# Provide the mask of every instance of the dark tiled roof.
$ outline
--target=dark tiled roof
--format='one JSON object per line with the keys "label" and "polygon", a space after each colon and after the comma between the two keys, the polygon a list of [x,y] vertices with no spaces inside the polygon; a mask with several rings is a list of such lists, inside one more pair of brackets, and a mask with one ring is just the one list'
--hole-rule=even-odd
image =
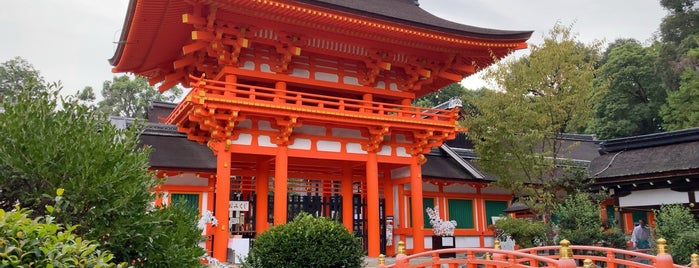
{"label": "dark tiled roof", "polygon": [[216,159],[212,151],[206,146],[189,140],[183,135],[172,135],[170,131],[156,131],[152,129],[149,131],[145,131],[141,136],[141,145],[147,145],[151,147],[150,160],[151,167],[155,169],[164,169],[168,168],[190,170],[216,170]]}
{"label": "dark tiled roof", "polygon": [[699,128],[688,129],[608,140],[601,143],[600,149],[601,155],[593,160],[588,171],[590,176],[598,179],[598,184],[619,181],[625,178],[633,179],[666,178],[676,175],[686,176],[698,173],[699,165]]}
{"label": "dark tiled roof", "polygon": [[463,150],[456,148],[451,148],[446,145],[442,145],[441,147],[433,147],[429,154],[425,154],[427,162],[422,165],[422,176],[426,178],[455,179],[459,180],[480,181],[494,181],[493,177],[483,173],[474,164],[468,154],[464,154]]}
{"label": "dark tiled roof", "polygon": [[176,103],[165,102],[159,101],[151,101],[146,116],[148,122],[153,123],[163,123],[165,118],[167,118],[177,105]]}
{"label": "dark tiled roof", "polygon": [[652,177],[662,173],[670,172],[687,171],[694,169],[699,169],[699,141],[693,141],[691,142],[679,143],[611,152],[600,156],[594,159],[591,163],[588,172],[591,177],[597,178],[601,184],[606,180],[611,180],[616,177],[635,176],[643,176]]}
{"label": "dark tiled roof", "polygon": [[491,29],[472,26],[457,23],[440,18],[424,10],[417,5],[415,0],[300,0],[300,2],[304,2],[312,5],[321,6],[337,10],[403,23],[409,24],[416,27],[425,28],[439,31],[468,36],[491,39],[514,40],[527,40],[531,35],[533,31],[515,31]]}

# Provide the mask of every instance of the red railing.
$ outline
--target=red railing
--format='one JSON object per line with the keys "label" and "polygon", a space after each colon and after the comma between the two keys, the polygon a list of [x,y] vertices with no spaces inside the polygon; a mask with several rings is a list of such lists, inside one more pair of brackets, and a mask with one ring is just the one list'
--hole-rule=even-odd
{"label": "red railing", "polygon": [[344,98],[272,88],[210,80],[191,76],[193,88],[182,103],[176,107],[168,121],[174,119],[193,103],[197,103],[202,97],[208,102],[232,103],[240,105],[275,107],[291,110],[306,109],[310,112],[320,112],[347,115],[382,117],[389,119],[395,119],[437,123],[441,125],[446,124],[453,125],[456,119],[456,111],[426,108],[357,99]]}
{"label": "red railing", "polygon": [[[567,240],[562,241],[560,246],[550,246],[531,248],[513,251],[485,248],[458,248],[434,250],[411,255],[400,254],[404,251],[403,242],[399,243],[398,249],[399,253],[393,264],[384,264],[385,260],[380,256],[378,268],[398,268],[441,267],[445,265],[450,268],[503,267],[601,267],[614,268],[618,267],[635,268],[679,268],[688,266],[674,264],[671,256],[667,252],[667,246],[664,239],[658,239],[658,255],[652,255],[641,252],[612,248],[589,246],[571,246]],[[693,253],[690,267],[699,268],[699,256]],[[456,258],[439,258],[445,254],[456,255]]]}

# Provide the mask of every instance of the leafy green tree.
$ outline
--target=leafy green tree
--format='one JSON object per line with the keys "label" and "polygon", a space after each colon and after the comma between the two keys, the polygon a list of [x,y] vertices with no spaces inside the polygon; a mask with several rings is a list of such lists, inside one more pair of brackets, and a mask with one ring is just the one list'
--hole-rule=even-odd
{"label": "leafy green tree", "polygon": [[675,90],[679,88],[680,78],[687,66],[684,64],[686,53],[697,45],[692,42],[693,37],[699,36],[699,5],[697,0],[661,0],[660,3],[669,13],[662,21],[660,27],[660,35],[662,40],[662,44],[657,66],[663,82],[668,90]]}
{"label": "leafy green tree", "polygon": [[571,129],[578,129],[586,125],[591,115],[592,105],[598,97],[592,86],[599,44],[585,45],[576,41],[569,28],[556,25],[541,45],[532,45],[530,56],[505,62],[485,75],[501,87],[500,91],[487,93],[474,103],[477,112],[476,116],[469,117],[465,122],[479,158],[478,164],[487,172],[498,177],[496,184],[512,191],[538,215],[548,218],[568,189],[579,187],[579,182],[589,183],[585,178],[582,167],[574,165],[561,157],[563,146],[557,137]]}
{"label": "leafy green tree", "polygon": [[564,202],[557,207],[556,214],[558,220],[559,234],[559,238],[569,240],[572,244],[579,245],[593,245],[601,240],[602,235],[602,231],[600,227],[601,220],[599,212],[599,203],[594,202],[589,194],[583,192],[579,192],[568,196]]}
{"label": "leafy green tree", "polygon": [[[58,188],[65,188],[63,207],[56,208],[56,222],[65,226],[75,226],[74,234],[99,242],[100,249],[112,252],[115,260],[138,266],[161,267],[195,267],[199,265],[198,258],[205,252],[197,245],[201,239],[201,231],[196,228],[196,217],[193,213],[183,214],[178,207],[168,207],[154,210],[151,205],[155,198],[150,190],[160,184],[149,170],[148,150],[138,147],[138,128],[118,129],[107,120],[104,115],[93,108],[84,106],[69,98],[59,102],[56,89],[38,94],[24,90],[17,95],[16,102],[5,105],[5,112],[0,114],[0,187],[3,197],[0,201],[0,208],[8,210],[18,203],[37,212],[53,202],[49,196]],[[176,254],[166,254],[173,249]]]}
{"label": "leafy green tree", "polygon": [[27,90],[35,92],[41,92],[46,90],[43,79],[40,75],[39,71],[34,68],[31,64],[22,58],[16,56],[15,58],[7,61],[0,64],[0,105],[6,102],[13,102],[19,90]]}
{"label": "leafy green tree", "polygon": [[697,222],[689,209],[678,204],[663,205],[660,210],[654,211],[656,222],[656,236],[667,240],[670,253],[676,263],[688,263],[691,255],[699,250],[699,223]]}
{"label": "leafy green tree", "polygon": [[615,138],[653,133],[661,131],[661,118],[659,114],[660,107],[666,101],[666,91],[661,82],[655,66],[658,55],[658,46],[644,47],[635,40],[618,40],[606,50],[604,61],[595,80],[598,91],[606,93],[600,101],[594,104],[595,115],[590,124],[589,130],[601,139]]}
{"label": "leafy green tree", "polygon": [[419,98],[414,101],[414,106],[423,107],[429,108],[445,102],[454,97],[460,97],[465,94],[468,90],[459,83],[453,83],[443,88],[436,92],[431,93]]}
{"label": "leafy green tree", "polygon": [[93,103],[96,99],[96,96],[93,88],[89,86],[87,86],[83,88],[83,90],[78,91],[74,96],[77,100],[85,104]]}
{"label": "leafy green tree", "polygon": [[[682,76],[679,90],[669,92],[666,104],[662,106],[661,111],[665,129],[670,130],[677,130],[687,128],[695,127],[699,126],[699,47],[688,51],[688,58],[693,60],[691,68],[686,68]],[[699,45],[699,36],[695,40]]]}
{"label": "leafy green tree", "polygon": [[112,81],[105,81],[101,93],[103,98],[98,104],[99,109],[109,115],[121,116],[133,118],[143,118],[148,108],[149,102],[152,100],[173,102],[182,95],[182,88],[174,87],[162,94],[149,84],[146,78],[142,77],[138,77],[132,78],[126,75],[121,76],[115,76]]}

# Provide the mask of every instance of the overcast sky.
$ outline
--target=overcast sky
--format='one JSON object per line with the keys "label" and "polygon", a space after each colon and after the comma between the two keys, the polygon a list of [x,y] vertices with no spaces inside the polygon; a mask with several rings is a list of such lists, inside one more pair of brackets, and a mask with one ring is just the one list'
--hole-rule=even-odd
{"label": "overcast sky", "polygon": [[[112,80],[111,67],[107,60],[113,56],[126,12],[128,0],[24,0],[20,1],[4,1],[0,14],[0,63],[19,56],[27,60],[37,68],[47,81],[62,81],[64,87],[63,94],[70,94],[87,86],[92,86],[98,94],[105,80]],[[535,30],[529,43],[540,44],[544,35],[558,22],[564,25],[573,25],[573,31],[578,34],[578,40],[587,43],[597,40],[611,42],[618,38],[633,38],[646,43],[656,34],[661,20],[667,13],[659,4],[659,0],[616,0],[606,1],[598,0],[576,1],[544,0],[519,1],[514,0],[420,0],[420,7],[440,17],[464,24],[482,27],[509,30]],[[463,81],[465,86],[473,88],[485,85],[476,75]]]}

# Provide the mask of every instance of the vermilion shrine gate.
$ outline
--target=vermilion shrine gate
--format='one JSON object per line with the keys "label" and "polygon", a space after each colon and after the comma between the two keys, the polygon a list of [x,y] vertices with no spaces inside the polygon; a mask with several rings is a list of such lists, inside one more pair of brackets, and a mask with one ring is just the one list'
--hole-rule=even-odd
{"label": "vermilion shrine gate", "polygon": [[463,25],[441,19],[423,10],[412,0],[319,0],[315,1],[229,0],[198,1],[194,0],[131,0],[120,43],[111,62],[115,72],[129,72],[146,77],[162,91],[178,84],[192,87],[191,91],[166,119],[191,140],[208,145],[216,156],[215,189],[207,203],[220,222],[213,232],[213,257],[225,261],[229,234],[229,204],[232,184],[247,193],[266,198],[256,198],[250,217],[254,220],[254,229],[259,233],[269,228],[268,219],[270,213],[274,225],[284,224],[289,218],[290,193],[342,199],[340,209],[321,208],[342,222],[350,230],[354,230],[352,196],[362,197],[366,205],[366,226],[368,255],[374,257],[380,254],[380,199],[389,215],[397,211],[411,216],[413,235],[413,253],[424,251],[423,205],[419,202],[394,202],[397,189],[410,188],[410,200],[422,200],[422,183],[420,167],[424,160],[423,154],[463,130],[457,123],[457,111],[411,107],[411,102],[416,98],[463,79],[515,50],[524,48],[531,32],[494,30]]}

